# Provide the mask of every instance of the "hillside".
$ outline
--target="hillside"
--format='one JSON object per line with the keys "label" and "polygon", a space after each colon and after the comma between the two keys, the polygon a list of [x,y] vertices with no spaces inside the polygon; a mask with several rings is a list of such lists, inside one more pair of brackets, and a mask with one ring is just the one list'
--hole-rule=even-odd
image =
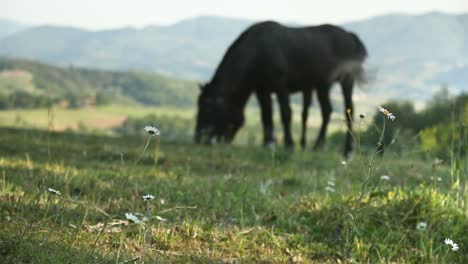
{"label": "hillside", "polygon": [[[237,37],[239,33],[255,21],[204,16],[185,20],[169,26],[149,26],[141,29],[129,28],[101,31],[90,31],[74,28],[51,26],[32,27],[0,39],[0,55],[11,57],[29,58],[64,66],[72,65],[112,70],[139,70],[164,73],[181,78],[195,78],[201,80],[209,79],[229,44]],[[343,25],[347,29],[357,32],[367,45],[370,54],[369,67],[378,72],[378,78],[369,91],[370,96],[385,98],[399,98],[403,96],[415,100],[425,100],[443,85],[435,75],[452,70],[468,62],[468,14],[457,15],[433,12],[421,15],[390,14]],[[467,90],[466,84],[455,81],[448,80],[443,83],[454,91]]]}
{"label": "hillside", "polygon": [[96,103],[109,103],[130,102],[156,106],[168,105],[175,106],[192,106],[198,91],[194,82],[180,80],[156,74],[137,72],[116,72],[84,69],[73,67],[63,68],[25,60],[18,60],[0,59],[0,98],[6,99],[21,96],[34,99],[45,98],[57,102],[74,100],[78,100],[77,104]]}
{"label": "hillside", "polygon": [[0,40],[0,55],[13,57],[30,58],[59,65],[67,66],[71,64],[84,67],[118,70],[136,70],[152,71],[190,78],[204,78],[208,77],[227,46],[250,22],[240,20],[210,17],[202,17],[196,19],[183,21],[170,26],[150,26],[142,29],[126,28],[94,32],[75,28],[50,26],[41,26],[28,29]]}

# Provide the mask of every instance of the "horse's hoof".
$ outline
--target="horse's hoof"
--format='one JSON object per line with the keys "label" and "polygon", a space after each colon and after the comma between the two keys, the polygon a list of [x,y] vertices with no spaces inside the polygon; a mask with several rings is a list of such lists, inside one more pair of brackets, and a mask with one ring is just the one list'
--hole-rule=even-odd
{"label": "horse's hoof", "polygon": [[265,142],[264,147],[265,147],[270,150],[274,150],[276,146],[275,142],[271,141],[266,143]]}
{"label": "horse's hoof", "polygon": [[344,160],[347,162],[351,161],[353,158],[353,152],[346,152],[348,153],[344,153]]}

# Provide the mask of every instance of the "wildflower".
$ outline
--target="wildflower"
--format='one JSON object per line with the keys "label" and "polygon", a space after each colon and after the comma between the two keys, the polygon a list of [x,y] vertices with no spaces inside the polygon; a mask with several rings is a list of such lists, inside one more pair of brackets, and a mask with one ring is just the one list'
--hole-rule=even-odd
{"label": "wildflower", "polygon": [[366,113],[362,113],[358,116],[362,119],[364,119],[365,118],[367,114]]}
{"label": "wildflower", "polygon": [[335,192],[335,189],[333,187],[329,186],[328,186],[324,189],[328,192],[333,192],[331,193]]}
{"label": "wildflower", "polygon": [[141,220],[135,215],[131,213],[125,213],[125,215],[126,219],[130,220],[137,224],[140,224],[141,222]]}
{"label": "wildflower", "polygon": [[328,181],[328,186],[333,187],[335,187],[335,182],[331,180]]}
{"label": "wildflower", "polygon": [[49,192],[56,195],[61,195],[60,191],[54,190],[56,189],[48,188],[48,192]]}
{"label": "wildflower", "polygon": [[439,181],[442,181],[442,179],[443,178],[439,177],[438,176],[437,181],[441,182]]}
{"label": "wildflower", "polygon": [[435,158],[434,163],[434,165],[439,165],[443,163],[443,160],[438,158]]}
{"label": "wildflower", "polygon": [[144,195],[143,198],[144,201],[150,201],[156,198],[154,197],[156,196],[154,196],[150,194],[146,194],[148,195]]}
{"label": "wildflower", "polygon": [[341,160],[341,165],[344,166],[348,165],[347,164],[347,162],[343,160],[342,162]]}
{"label": "wildflower", "polygon": [[167,221],[168,220],[159,216],[156,216],[155,218],[160,221],[165,222],[163,221]]}
{"label": "wildflower", "polygon": [[425,230],[427,226],[427,222],[419,222],[416,227],[418,227],[416,228],[420,231]]}
{"label": "wildflower", "polygon": [[455,243],[450,239],[448,238],[444,240],[445,244],[448,245],[452,245]]}
{"label": "wildflower", "polygon": [[388,180],[390,180],[390,176],[386,175],[383,175],[379,178],[382,180],[390,181]]}
{"label": "wildflower", "polygon": [[166,200],[162,198],[161,197],[160,202],[163,206],[166,202]]}
{"label": "wildflower", "polygon": [[378,111],[379,111],[384,114],[387,118],[393,121],[396,118],[391,112],[384,108],[380,106],[378,106]]}
{"label": "wildflower", "polygon": [[448,238],[444,240],[445,244],[448,246],[452,246],[452,250],[455,251],[457,251],[459,249],[458,244],[454,243],[451,239]]}
{"label": "wildflower", "polygon": [[150,125],[146,126],[145,126],[144,130],[148,132],[148,134],[150,134],[152,136],[156,135],[159,136],[160,134],[160,132],[156,127],[152,126],[148,126]]}

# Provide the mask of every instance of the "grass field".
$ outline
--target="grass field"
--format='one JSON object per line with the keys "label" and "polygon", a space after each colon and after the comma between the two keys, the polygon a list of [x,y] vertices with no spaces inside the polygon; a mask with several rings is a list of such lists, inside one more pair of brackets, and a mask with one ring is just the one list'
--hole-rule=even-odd
{"label": "grass field", "polygon": [[[394,153],[389,149],[382,158],[372,150],[357,153],[351,161],[343,163],[337,152],[283,151],[280,147],[272,151],[258,147],[236,146],[200,146],[167,141],[164,133],[159,137],[140,136],[121,137],[17,128],[0,128],[0,259],[5,263],[329,263],[344,262],[379,263],[467,263],[468,228],[467,165],[466,157],[456,157],[442,162],[416,152]],[[457,252],[443,242],[448,237],[460,246]],[[145,194],[155,195],[155,200],[142,201]],[[136,222],[128,219],[128,212],[138,217]],[[109,108],[107,114],[111,115],[114,110]],[[58,195],[48,188],[60,191]]]}
{"label": "grass field", "polygon": [[29,109],[7,110],[0,111],[0,122],[1,126],[34,128],[41,129],[48,129],[50,119],[53,125],[53,129],[60,131],[68,129],[76,130],[81,127],[85,127],[93,129],[104,129],[120,125],[127,117],[136,118],[140,118],[150,114],[167,115],[179,116],[192,119],[194,114],[192,110],[183,108],[155,107],[112,105],[107,106],[72,109],[67,109],[56,107],[52,108],[50,114],[48,109]]}

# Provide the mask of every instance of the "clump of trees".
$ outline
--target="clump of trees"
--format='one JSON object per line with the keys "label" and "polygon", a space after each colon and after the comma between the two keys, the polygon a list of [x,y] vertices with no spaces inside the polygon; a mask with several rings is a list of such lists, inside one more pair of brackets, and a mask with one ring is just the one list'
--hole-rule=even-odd
{"label": "clump of trees", "polygon": [[[390,101],[381,106],[392,112],[397,117],[394,122],[385,119],[386,124],[383,142],[384,148],[392,148],[398,151],[408,150],[413,151],[419,151],[432,154],[447,159],[449,154],[455,152],[463,156],[468,150],[468,94],[461,94],[457,96],[450,96],[446,90],[443,90],[433,96],[424,109],[420,111],[416,111],[412,102]],[[381,115],[375,115],[372,121],[372,125],[365,131],[360,134],[362,147],[374,147],[379,138],[385,117]]]}
{"label": "clump of trees", "polygon": [[20,90],[18,90],[6,95],[1,93],[0,94],[0,110],[13,109],[24,109],[45,108],[56,105],[68,108],[78,108],[93,105],[105,105],[112,102],[111,97],[103,93],[98,93],[94,96],[76,95],[78,94],[70,93],[60,96],[52,97],[41,94],[35,94]]}
{"label": "clump of trees", "polygon": [[21,108],[41,108],[50,106],[52,104],[58,102],[55,100],[42,95],[34,95],[30,93],[23,91],[16,91],[12,93],[7,95],[3,94],[0,94],[0,109]]}

